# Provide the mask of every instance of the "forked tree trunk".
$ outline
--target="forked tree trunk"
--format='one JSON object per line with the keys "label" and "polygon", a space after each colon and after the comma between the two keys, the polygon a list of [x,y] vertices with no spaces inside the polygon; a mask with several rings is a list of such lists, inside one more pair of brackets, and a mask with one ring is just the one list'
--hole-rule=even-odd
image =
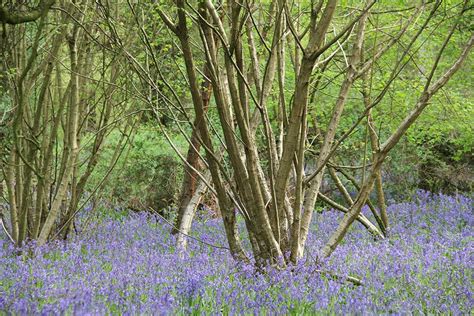
{"label": "forked tree trunk", "polygon": [[460,55],[449,69],[434,83],[430,85],[442,54],[457,26],[457,22],[447,37],[435,61],[423,92],[414,108],[405,118],[395,131],[381,147],[379,153],[374,160],[369,177],[364,182],[354,204],[352,206],[339,224],[336,230],[322,249],[322,254],[326,257],[330,256],[342,240],[353,222],[357,217],[365,204],[377,178],[379,172],[383,162],[388,154],[399,141],[408,129],[416,120],[428,105],[431,98],[436,92],[446,84],[449,80],[459,69],[467,57],[474,43],[474,35],[471,36]]}
{"label": "forked tree trunk", "polygon": [[186,70],[189,81],[191,94],[197,121],[204,123],[196,125],[199,126],[199,134],[205,146],[206,154],[209,165],[212,178],[214,184],[218,195],[218,201],[224,220],[224,224],[229,245],[232,255],[239,260],[245,259],[247,257],[242,247],[238,236],[235,232],[236,226],[235,219],[235,215],[231,207],[231,203],[221,179],[218,165],[215,157],[216,157],[209,131],[206,123],[205,109],[201,95],[195,70],[194,60],[189,42],[189,37],[186,19],[185,1],[177,1],[178,11],[178,23],[176,26],[169,21],[161,11],[160,14],[173,32],[177,35],[180,40],[181,45],[185,62]]}
{"label": "forked tree trunk", "polygon": [[[386,45],[375,48],[371,60],[363,60],[362,54],[368,12],[377,1],[372,1],[334,37],[326,39],[337,5],[335,0],[311,2],[311,16],[306,36],[297,33],[287,3],[282,0],[271,4],[277,15],[271,48],[261,33],[257,31],[267,56],[265,67],[259,67],[259,58],[250,26],[253,10],[235,1],[229,1],[226,6],[216,7],[211,0],[202,0],[196,10],[190,2],[177,0],[178,21],[176,25],[160,10],[160,15],[167,26],[176,34],[180,41],[195,112],[196,120],[203,122],[199,127],[199,140],[204,149],[223,218],[229,245],[234,256],[241,258],[243,253],[235,226],[234,207],[243,215],[254,255],[258,264],[270,263],[282,268],[288,264],[287,251],[291,250],[290,260],[296,262],[303,254],[317,197],[325,199],[319,192],[326,167],[339,145],[370,113],[370,109],[378,104],[406,64],[407,55],[439,7],[438,1],[430,13],[396,62],[391,75],[374,101],[364,100],[364,112],[350,131],[335,143],[344,109],[355,81],[361,78],[389,48],[396,44],[425,4],[420,5],[396,34],[387,36]],[[310,175],[304,174],[305,156],[307,145],[308,99],[315,67],[322,72],[339,50],[347,57],[340,39],[353,40],[352,49],[346,62],[340,87],[316,162],[317,171]],[[338,209],[346,213],[339,227],[323,250],[324,255],[330,255],[354,220],[358,219],[376,235],[383,237],[381,233],[359,210],[367,203],[374,184],[380,177],[380,168],[388,153],[423,110],[430,98],[460,66],[461,60],[430,88],[430,82],[439,61],[438,57],[428,80],[427,87],[414,110],[374,156],[371,172],[362,184],[356,199],[349,195],[332,169],[331,173],[349,208],[337,205]],[[295,85],[287,119],[283,117],[278,126],[287,125],[279,151],[268,113],[266,98],[273,88],[273,78],[276,69],[285,67],[284,63],[275,59],[285,57],[279,42],[286,24],[302,56],[300,61],[295,58]],[[202,53],[209,66],[209,73],[221,129],[217,134],[225,146],[225,165],[216,154],[205,113],[205,107],[199,89],[187,21],[187,13],[195,17],[200,34]],[[246,25],[251,67],[245,64],[243,29]],[[286,112],[282,74],[278,74],[281,113]],[[257,132],[261,132],[263,148],[257,148]],[[388,223],[383,206],[381,230]],[[385,205],[381,189],[378,195],[379,205]],[[215,38],[220,41],[223,49],[216,49]],[[376,144],[375,134],[371,133],[371,144]],[[356,25],[356,37],[349,36]],[[335,52],[324,54],[331,46]],[[260,77],[260,69],[265,69],[264,75]],[[463,51],[462,60],[468,53]],[[184,11],[189,7],[193,9],[188,12]],[[326,198],[327,203],[335,203]]]}

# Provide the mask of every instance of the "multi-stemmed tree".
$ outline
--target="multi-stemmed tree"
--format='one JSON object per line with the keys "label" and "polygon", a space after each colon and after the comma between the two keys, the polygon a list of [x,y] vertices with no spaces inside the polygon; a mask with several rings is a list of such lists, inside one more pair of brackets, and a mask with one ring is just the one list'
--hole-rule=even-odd
{"label": "multi-stemmed tree", "polygon": [[[29,10],[11,5],[0,6],[0,20],[3,24],[2,47],[2,95],[10,105],[3,114],[2,161],[1,167],[5,183],[9,212],[9,224],[4,226],[12,241],[19,245],[30,239],[36,239],[40,245],[52,238],[65,237],[73,226],[74,218],[83,207],[86,184],[98,163],[104,142],[112,127],[123,126],[122,144],[126,143],[131,126],[127,119],[120,119],[128,109],[122,105],[126,100],[126,94],[117,95],[121,85],[126,85],[124,72],[127,68],[121,68],[121,58],[107,49],[107,40],[100,32],[100,28],[89,19],[93,17],[92,8],[86,0],[75,3],[62,3],[52,12],[53,1],[40,1],[37,7]],[[119,145],[110,164],[112,169],[123,148]]]}
{"label": "multi-stemmed tree", "polygon": [[[442,2],[420,3],[413,7],[388,10],[384,13],[399,12],[400,18],[396,25],[379,23],[375,25],[371,19],[372,14],[384,14],[375,1],[370,1],[359,8],[338,7],[336,0],[311,2],[298,8],[297,4],[283,0],[264,3],[229,1],[217,3],[207,0],[196,3],[175,1],[175,17],[159,9],[159,16],[179,41],[196,117],[195,131],[204,150],[222,215],[231,251],[236,258],[247,258],[240,244],[235,221],[235,209],[243,215],[256,262],[270,261],[278,265],[285,265],[285,259],[295,262],[302,256],[316,201],[318,196],[347,213],[321,251],[323,256],[329,256],[340,242],[353,222],[358,219],[375,235],[383,238],[389,226],[382,188],[381,168],[390,151],[427,106],[430,100],[453,76],[468,56],[474,40],[472,33],[460,35],[464,43],[455,56],[446,56],[446,48],[452,45],[469,6],[467,2],[454,6],[448,15],[456,11],[456,15],[440,20]],[[444,23],[449,29],[430,64],[431,68],[419,77],[425,88],[418,91],[418,102],[386,139],[381,139],[375,129],[371,112],[385,97],[413,59],[413,54],[423,48],[436,20],[437,25]],[[366,122],[372,156],[356,195],[353,199],[337,176],[333,159],[337,154],[338,146],[348,138],[361,122]],[[210,80],[221,129],[221,148],[215,146],[200,88],[200,81]],[[340,122],[353,89],[360,89],[360,114],[350,129],[341,129]],[[341,206],[319,192],[328,166],[330,175],[348,203],[347,207]],[[380,212],[372,206],[378,226],[371,223],[360,211],[367,202],[375,184]],[[319,103],[317,94],[325,92],[329,82],[336,81],[340,88],[332,105]],[[314,122],[316,114],[328,106],[332,109],[328,123]],[[390,74],[374,85],[372,78],[375,73],[382,70],[381,61],[392,63],[382,69]],[[276,123],[270,119],[270,102],[277,102],[278,119]],[[209,71],[204,78],[195,61],[203,58]],[[449,66],[440,68],[440,64],[441,59],[449,59]],[[309,123],[316,132],[317,136],[309,133]],[[314,171],[304,167],[310,164],[314,166]],[[290,87],[288,78],[295,78]],[[311,143],[310,137],[321,141]],[[316,93],[314,100],[308,99]]]}

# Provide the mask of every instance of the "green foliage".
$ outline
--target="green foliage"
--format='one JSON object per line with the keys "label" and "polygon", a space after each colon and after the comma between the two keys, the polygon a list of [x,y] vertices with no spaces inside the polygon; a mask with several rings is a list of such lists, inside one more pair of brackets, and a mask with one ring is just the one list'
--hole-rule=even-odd
{"label": "green foliage", "polygon": [[[182,162],[163,136],[156,129],[143,124],[137,131],[127,152],[119,159],[116,170],[111,178],[106,184],[104,197],[109,200],[119,202],[125,207],[138,210],[145,208],[152,208],[160,211],[166,208],[172,207],[176,204],[179,192],[183,174]],[[107,164],[111,160],[120,136],[119,132],[114,132],[110,137],[105,147],[102,161],[92,183],[97,183],[106,172]],[[176,134],[174,141],[184,155],[187,148],[185,139]]]}

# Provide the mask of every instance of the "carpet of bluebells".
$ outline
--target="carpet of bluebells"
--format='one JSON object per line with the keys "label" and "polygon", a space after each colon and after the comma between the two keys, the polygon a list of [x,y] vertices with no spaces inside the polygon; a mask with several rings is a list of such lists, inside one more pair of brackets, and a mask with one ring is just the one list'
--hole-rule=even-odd
{"label": "carpet of bluebells", "polygon": [[[95,212],[92,220],[83,220],[79,228],[79,234],[66,242],[59,242],[40,248],[30,247],[20,253],[4,239],[0,239],[0,314],[114,314],[306,314],[310,313],[365,314],[447,313],[452,314],[470,314],[474,308],[474,301],[472,296],[474,259],[473,200],[462,196],[455,197],[418,193],[410,203],[392,204],[388,210],[392,224],[390,238],[375,242],[359,223],[354,224],[345,240],[329,260],[315,264],[318,251],[336,226],[341,215],[333,210],[315,214],[311,234],[308,241],[307,256],[297,267],[283,271],[269,270],[265,273],[256,273],[253,267],[237,265],[226,251],[191,240],[187,255],[180,255],[175,252],[174,241],[165,222],[145,213]],[[208,243],[225,246],[225,239],[220,219],[202,218],[195,223],[193,234]],[[319,270],[331,271],[342,277],[348,275],[360,278],[364,284],[360,287],[323,274]]]}

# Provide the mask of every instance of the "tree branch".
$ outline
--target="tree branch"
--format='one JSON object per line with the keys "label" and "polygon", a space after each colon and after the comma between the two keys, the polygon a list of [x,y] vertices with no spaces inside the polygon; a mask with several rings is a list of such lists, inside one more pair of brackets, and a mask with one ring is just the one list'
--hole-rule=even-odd
{"label": "tree branch", "polygon": [[28,11],[14,11],[10,10],[4,6],[0,6],[0,22],[13,25],[18,24],[35,21],[36,20],[45,14],[46,14],[50,7],[54,4],[55,0],[41,0],[37,6],[37,7]]}

